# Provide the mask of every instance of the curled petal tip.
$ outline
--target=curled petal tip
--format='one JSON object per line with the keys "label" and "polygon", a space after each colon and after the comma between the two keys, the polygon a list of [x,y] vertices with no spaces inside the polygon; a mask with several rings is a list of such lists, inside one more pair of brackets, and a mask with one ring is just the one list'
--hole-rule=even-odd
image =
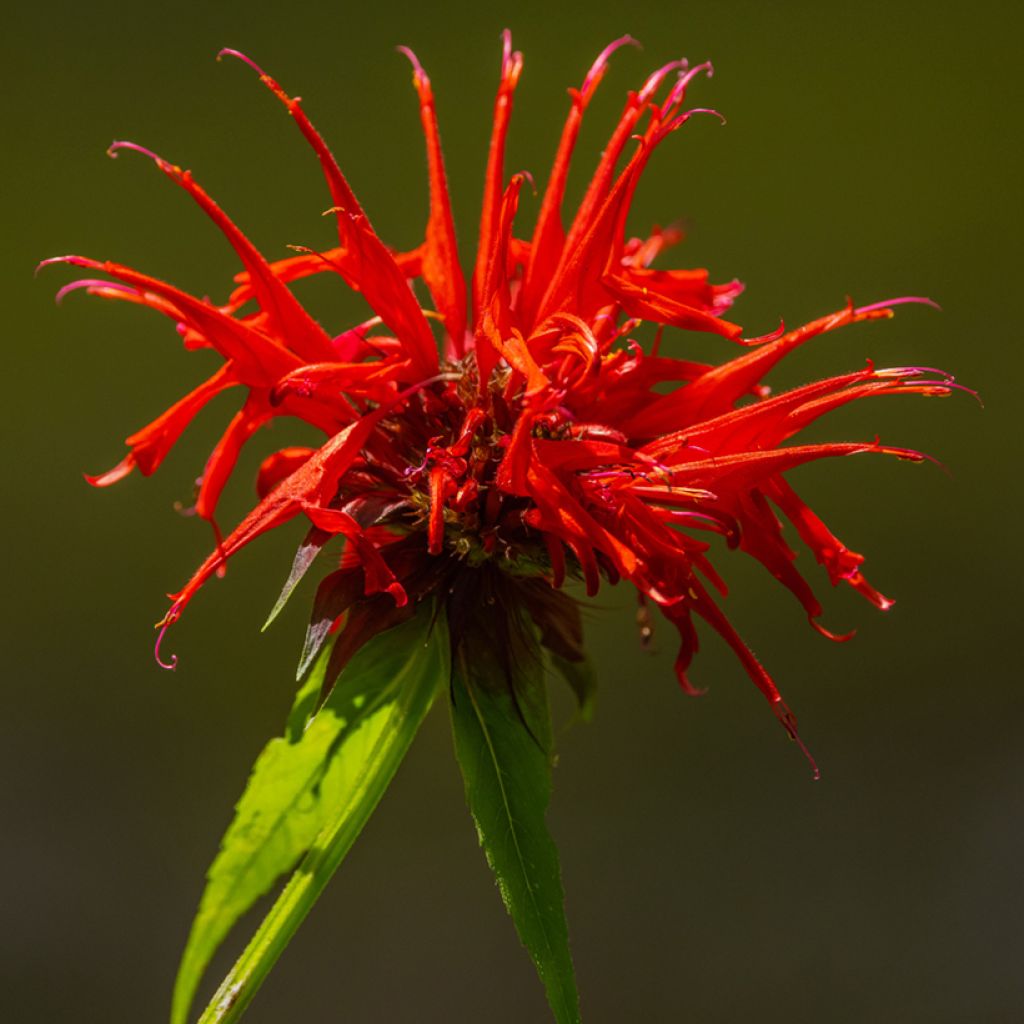
{"label": "curled petal tip", "polygon": [[420,61],[412,49],[403,45],[399,45],[395,49],[409,60],[413,67],[414,75],[418,78],[427,80],[428,78]]}
{"label": "curled petal tip", "polygon": [[613,41],[604,48],[595,60],[584,79],[580,91],[585,95],[595,86],[607,67],[610,56],[621,47],[630,45],[642,50],[641,44],[635,39],[627,34]]}
{"label": "curled petal tip", "polygon": [[838,643],[845,643],[853,639],[856,635],[856,629],[852,629],[845,633],[838,634],[826,628],[815,617],[809,617],[809,623],[813,629],[826,639]]}
{"label": "curled petal tip", "polygon": [[162,642],[169,627],[175,620],[171,617],[172,613],[168,613],[168,615],[160,626],[157,638],[154,647],[154,657],[157,664],[162,668],[168,671],[174,671],[178,663],[178,655],[172,654],[169,659],[165,661],[162,657],[160,649]]}
{"label": "curled petal tip", "polygon": [[130,474],[136,466],[136,461],[134,452],[130,452],[113,468],[97,475],[83,474],[84,478],[89,485],[98,488],[103,488],[118,482]]}
{"label": "curled petal tip", "polygon": [[219,62],[225,55],[233,57],[240,60],[252,68],[261,77],[268,77],[259,65],[245,54],[237,50],[230,48],[223,48],[217,54],[216,58]]}
{"label": "curled petal tip", "polygon": [[535,196],[538,194],[536,184],[533,175],[529,170],[523,169],[516,173],[513,178],[518,180],[520,183],[525,179],[529,184],[532,192]]}
{"label": "curled petal tip", "polygon": [[647,79],[638,94],[638,100],[642,103],[648,102],[660,86],[666,76],[674,70],[685,70],[688,66],[688,62],[685,58],[681,58],[664,65],[652,73]]}
{"label": "curled petal tip", "polygon": [[672,88],[662,107],[663,116],[684,98],[687,89],[695,77],[704,72],[709,78],[713,76],[714,68],[709,60],[690,68],[685,65],[680,69],[679,77]]}
{"label": "curled petal tip", "polygon": [[37,275],[44,268],[50,265],[63,262],[67,262],[72,257],[66,256],[60,256],[47,258],[39,262],[34,269],[34,275]]}
{"label": "curled petal tip", "polygon": [[59,289],[55,296],[55,301],[57,305],[61,304],[66,295],[76,290],[84,289],[101,288],[128,293],[132,293],[136,290],[120,283],[98,279],[82,279],[70,283]]}
{"label": "curled petal tip", "polygon": [[685,88],[699,74],[703,73],[709,78],[714,77],[714,67],[711,61],[707,60],[687,70],[682,73],[678,84]]}
{"label": "curled petal tip", "polygon": [[723,125],[727,124],[727,119],[722,113],[712,108],[692,108],[684,113],[683,118],[688,119],[694,115],[699,114],[706,114],[715,117]]}
{"label": "curled petal tip", "polygon": [[77,266],[87,266],[91,264],[83,257],[69,254],[65,255],[47,258],[39,262],[34,269],[34,275],[38,275],[39,271],[48,266],[62,263],[66,263]]}
{"label": "curled petal tip", "polygon": [[159,631],[154,646],[154,657],[158,665],[165,670],[172,671],[178,666],[178,655],[171,655],[169,660],[164,660],[161,654],[160,648],[169,627],[180,619],[181,603],[176,600],[171,606],[164,618],[155,625]]}
{"label": "curled petal tip", "polygon": [[114,140],[107,149],[107,155],[115,160],[121,150],[129,150],[137,152],[149,158],[159,165],[167,163],[160,156],[151,150],[138,144],[125,140]]}

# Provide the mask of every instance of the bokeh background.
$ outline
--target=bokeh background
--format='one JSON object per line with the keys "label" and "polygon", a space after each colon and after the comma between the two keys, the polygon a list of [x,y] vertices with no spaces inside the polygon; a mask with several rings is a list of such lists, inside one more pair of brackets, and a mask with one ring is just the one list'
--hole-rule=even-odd
{"label": "bokeh background", "polygon": [[[171,639],[182,664],[173,676],[153,665],[151,626],[211,542],[204,525],[175,515],[234,399],[208,408],[157,476],[92,493],[80,479],[119,460],[123,438],[206,374],[203,356],[183,353],[170,326],[152,313],[74,296],[58,311],[51,299],[67,272],[31,273],[38,258],[71,251],[120,260],[218,298],[225,294],[234,258],[200,213],[141,158],[106,159],[110,139],[131,138],[190,168],[272,257],[288,243],[331,245],[318,169],[282,112],[244,66],[212,60],[221,45],[245,49],[306,101],[385,239],[402,248],[418,242],[426,218],[424,163],[409,69],[393,46],[413,45],[434,79],[464,252],[472,239],[503,25],[526,54],[508,165],[545,177],[567,98],[603,44],[628,30],[646,46],[618,54],[588,118],[578,169],[594,159],[627,90],[672,57],[713,58],[718,73],[690,96],[727,114],[728,127],[698,119],[663,146],[637,196],[633,226],[684,218],[691,232],[680,259],[748,282],[735,316],[755,333],[822,314],[845,301],[929,293],[945,312],[906,307],[892,323],[843,330],[801,353],[774,380],[780,386],[877,361],[949,367],[985,399],[864,403],[831,419],[820,436],[882,439],[934,452],[950,470],[865,458],[809,468],[795,482],[851,545],[868,553],[871,579],[899,602],[884,616],[815,575],[833,628],[859,630],[852,644],[832,646],[807,629],[794,602],[753,565],[723,551],[733,619],[780,682],[825,773],[817,785],[730,654],[708,635],[694,677],[710,689],[700,701],[682,697],[672,678],[669,630],[645,654],[635,640],[628,594],[606,591],[588,619],[602,687],[596,721],[563,732],[550,823],[559,845],[586,1021],[1009,1022],[1024,1020],[1020,886],[1023,704],[1019,635],[1021,463],[1021,99],[1017,6],[1007,3],[629,3],[618,8],[523,1],[496,12],[481,4],[186,2],[160,8],[100,1],[19,5],[0,38],[6,90],[2,266],[5,366],[4,555],[0,1019],[16,1023],[135,1024],[165,1019],[174,971],[210,859],[255,755],[285,717],[306,602],[299,596],[271,632],[259,635],[299,534],[264,539],[210,586]],[[365,834],[249,1012],[250,1022],[543,1022],[541,988],[504,914],[465,810],[443,707],[437,709]],[[281,422],[247,454],[223,510],[226,523],[246,509],[260,453],[292,436]],[[342,328],[356,306],[330,281],[302,293],[325,323]],[[237,933],[210,977],[225,969],[256,917]],[[701,338],[696,351],[725,358],[727,342]]]}

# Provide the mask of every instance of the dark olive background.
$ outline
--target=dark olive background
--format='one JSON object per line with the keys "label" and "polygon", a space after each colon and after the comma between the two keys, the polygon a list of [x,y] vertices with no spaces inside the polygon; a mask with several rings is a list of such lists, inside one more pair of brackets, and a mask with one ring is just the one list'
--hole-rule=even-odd
{"label": "dark olive background", "polygon": [[[864,403],[833,418],[816,436],[885,439],[934,452],[951,471],[866,457],[807,468],[795,482],[852,546],[868,553],[871,579],[899,602],[887,616],[827,584],[805,552],[799,557],[827,601],[827,623],[860,631],[848,646],[829,645],[807,629],[793,600],[740,555],[718,552],[733,591],[727,610],[782,685],[825,772],[817,784],[723,644],[708,635],[694,675],[710,692],[687,700],[672,681],[673,639],[662,629],[652,654],[638,650],[625,591],[607,590],[589,620],[602,688],[596,721],[564,732],[549,823],[559,843],[586,1021],[1010,1022],[1024,1019],[1020,877],[1023,701],[1016,630],[1020,566],[1020,26],[1011,3],[629,3],[619,10],[528,1],[491,14],[482,5],[194,3],[157,7],[101,2],[24,5],[5,18],[1,47],[6,90],[2,268],[6,382],[3,812],[0,1017],[6,1022],[138,1023],[164,1020],[176,964],[208,865],[253,758],[286,714],[308,591],[267,635],[257,630],[284,574],[300,527],[256,544],[197,600],[170,640],[182,663],[174,676],[153,665],[151,625],[211,542],[203,525],[175,516],[234,398],[207,409],[157,476],[94,493],[80,479],[120,459],[121,439],[206,374],[209,360],[182,352],[170,327],[153,313],[74,296],[58,311],[51,297],[68,272],[30,273],[38,258],[69,251],[120,259],[204,294],[224,295],[235,260],[202,216],[141,157],[105,158],[111,138],[132,138],[191,168],[272,257],[288,243],[331,244],[319,171],[286,117],[244,66],[211,59],[224,44],[248,51],[305,100],[386,240],[415,245],[425,221],[424,163],[409,69],[392,47],[413,45],[434,79],[465,254],[476,212],[503,24],[526,54],[508,165],[545,176],[570,87],[609,38],[631,31],[647,48],[618,54],[588,118],[579,168],[594,158],[628,88],[671,57],[713,58],[718,73],[690,96],[727,114],[727,128],[699,119],[663,145],[636,199],[634,227],[683,217],[692,228],[679,260],[748,282],[735,316],[755,333],[822,314],[845,301],[929,293],[945,311],[905,308],[893,322],[844,330],[800,354],[774,380],[783,385],[877,361],[948,367],[986,399]],[[250,1010],[250,1022],[484,1022],[530,1024],[547,1019],[541,991],[478,851],[439,706],[365,834]],[[227,523],[246,509],[259,453],[296,436],[282,420],[248,452],[223,509]],[[302,291],[325,324],[341,329],[360,308],[331,281]],[[694,351],[728,359],[728,342],[698,338]]]}

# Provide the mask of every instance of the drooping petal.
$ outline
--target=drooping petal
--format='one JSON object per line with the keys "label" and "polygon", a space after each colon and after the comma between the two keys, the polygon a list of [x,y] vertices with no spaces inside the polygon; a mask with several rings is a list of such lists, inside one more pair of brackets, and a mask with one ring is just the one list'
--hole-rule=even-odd
{"label": "drooping petal", "polygon": [[338,479],[357,456],[380,417],[379,412],[364,417],[339,432],[311,457],[270,491],[203,563],[182,590],[172,596],[173,606],[164,622],[175,621],[203,584],[238,551],[264,533],[291,520],[310,505],[326,507],[336,491]]}
{"label": "drooping petal", "polygon": [[242,448],[258,429],[267,423],[273,414],[266,392],[251,392],[242,408],[232,419],[211,454],[204,469],[195,506],[196,514],[205,520],[214,521],[216,508],[226,483],[236,464]]}
{"label": "drooping petal", "polygon": [[159,417],[126,439],[126,443],[131,450],[130,455],[117,469],[97,477],[88,477],[90,482],[97,486],[106,486],[120,479],[136,465],[144,476],[151,475],[157,469],[193,418],[215,395],[236,384],[230,366],[223,366],[202,384],[173,405]]}
{"label": "drooping petal", "polygon": [[257,301],[270,320],[274,330],[298,355],[307,360],[323,359],[330,354],[328,335],[306,311],[252,243],[195,180],[190,172],[168,162],[149,150],[130,142],[116,141],[107,150],[114,157],[122,149],[134,150],[149,157],[164,174],[188,193],[224,235],[243,263]]}
{"label": "drooping petal", "polygon": [[333,534],[342,534],[353,546],[365,573],[365,591],[368,595],[385,591],[393,597],[397,608],[407,604],[408,597],[404,589],[375,546],[352,516],[341,510],[321,507],[311,503],[303,503],[302,510],[316,527]]}
{"label": "drooping petal", "polygon": [[100,261],[79,256],[63,256],[58,261],[103,272],[143,292],[151,292],[170,303],[176,311],[176,318],[194,328],[225,358],[233,362],[241,382],[253,386],[272,386],[277,379],[301,364],[297,356],[272,341],[268,337],[218,309],[166,283],[111,261]]}

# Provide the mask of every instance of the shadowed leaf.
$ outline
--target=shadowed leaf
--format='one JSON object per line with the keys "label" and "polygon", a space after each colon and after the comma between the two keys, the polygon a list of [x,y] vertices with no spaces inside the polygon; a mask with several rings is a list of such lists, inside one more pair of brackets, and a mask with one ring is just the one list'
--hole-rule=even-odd
{"label": "shadowed leaf", "polygon": [[490,644],[477,644],[461,650],[453,670],[452,717],[456,753],[464,779],[467,798],[487,860],[495,874],[502,898],[545,986],[548,1000],[558,1024],[576,1024],[581,1019],[569,945],[557,851],[543,821],[551,790],[549,749],[550,722],[545,695],[541,653],[531,632],[529,656],[515,659],[508,679]]}
{"label": "shadowed leaf", "polygon": [[569,685],[577,699],[580,717],[586,722],[590,720],[593,714],[597,685],[595,670],[589,658],[585,657],[579,660],[571,660],[553,652],[547,652],[552,667],[565,681]]}

